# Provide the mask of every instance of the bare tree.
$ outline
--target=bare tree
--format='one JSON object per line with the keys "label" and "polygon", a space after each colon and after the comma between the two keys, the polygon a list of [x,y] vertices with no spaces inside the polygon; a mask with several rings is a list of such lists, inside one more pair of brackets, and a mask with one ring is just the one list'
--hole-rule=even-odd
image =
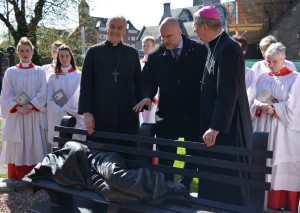
{"label": "bare tree", "polygon": [[37,30],[39,25],[44,26],[48,26],[52,25],[62,28],[67,28],[70,24],[70,22],[74,22],[77,18],[77,11],[80,0],[0,0],[0,20],[4,23],[13,39],[16,46],[21,37],[26,36],[30,39],[35,47],[36,47],[33,62],[37,64],[41,64],[39,59],[38,48],[37,44],[38,44]]}

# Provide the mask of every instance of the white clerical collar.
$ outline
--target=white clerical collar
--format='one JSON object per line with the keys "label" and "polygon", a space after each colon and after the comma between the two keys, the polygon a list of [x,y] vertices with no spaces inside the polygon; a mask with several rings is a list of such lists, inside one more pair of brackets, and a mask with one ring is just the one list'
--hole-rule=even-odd
{"label": "white clerical collar", "polygon": [[31,62],[26,63],[21,61],[20,62],[22,66],[22,67],[26,68],[27,66],[28,68],[31,63]]}
{"label": "white clerical collar", "polygon": [[62,73],[65,73],[63,74],[68,73],[69,69],[73,67],[72,66],[71,64],[67,67],[61,67]]}

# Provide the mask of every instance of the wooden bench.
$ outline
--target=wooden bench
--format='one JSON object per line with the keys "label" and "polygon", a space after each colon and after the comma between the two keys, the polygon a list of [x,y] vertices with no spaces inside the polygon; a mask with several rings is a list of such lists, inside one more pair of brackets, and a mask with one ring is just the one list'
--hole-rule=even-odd
{"label": "wooden bench", "polygon": [[[43,188],[50,196],[50,204],[37,206],[30,208],[28,212],[89,212],[87,209],[94,213],[92,209],[100,203],[108,205],[107,212],[140,212],[146,213],[175,212],[184,212],[184,213],[205,211],[214,212],[247,212],[251,213],[266,212],[266,199],[267,191],[270,190],[270,184],[266,180],[266,174],[271,174],[271,168],[266,165],[266,160],[272,158],[272,152],[266,150],[268,133],[254,133],[254,144],[252,149],[247,149],[228,147],[218,145],[208,148],[206,145],[195,142],[185,142],[167,139],[154,138],[155,126],[150,124],[143,124],[140,129],[140,135],[130,135],[95,131],[93,134],[94,137],[110,139],[118,139],[123,140],[128,143],[137,143],[137,147],[129,147],[117,145],[104,144],[100,142],[78,141],[92,148],[129,154],[136,157],[139,160],[125,159],[126,165],[130,168],[139,168],[143,167],[162,172],[188,176],[198,178],[213,180],[220,182],[249,187],[250,191],[250,198],[246,206],[239,206],[191,196],[191,205],[185,205],[169,202],[161,204],[157,206],[142,202],[138,203],[124,203],[108,202],[99,194],[95,192],[87,190],[79,190],[72,188],[63,186],[45,179],[35,179],[23,178],[27,184],[27,188],[35,192]],[[194,149],[221,153],[236,154],[247,156],[252,159],[251,164],[246,164],[221,160],[212,159],[195,156],[187,156],[173,153],[169,153],[148,149],[155,144],[156,144]],[[165,166],[148,163],[153,156],[193,163],[200,165],[225,168],[250,172],[250,178],[236,177],[205,172]],[[60,146],[69,141],[73,134],[78,134],[87,135],[86,130],[74,129],[75,119],[72,117],[64,117],[60,126],[56,126],[55,130],[60,132],[60,136],[55,138],[55,142],[59,142]]]}

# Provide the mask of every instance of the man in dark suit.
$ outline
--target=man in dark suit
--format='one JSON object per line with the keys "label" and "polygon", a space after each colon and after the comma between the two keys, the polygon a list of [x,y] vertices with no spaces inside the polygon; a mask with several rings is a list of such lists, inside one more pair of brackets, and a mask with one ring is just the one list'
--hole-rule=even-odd
{"label": "man in dark suit", "polygon": [[[162,21],[160,28],[160,32],[163,43],[151,51],[146,62],[142,72],[141,95],[141,101],[135,106],[134,111],[141,111],[145,105],[151,107],[151,101],[159,89],[158,111],[156,113],[157,132],[156,136],[160,138],[177,139],[181,137],[189,141],[200,141],[199,129],[200,113],[200,91],[201,79],[207,54],[207,49],[203,44],[187,38],[183,35],[178,21],[174,18],[168,17]],[[158,146],[158,150],[167,151],[176,153],[178,147],[172,147]],[[159,164],[166,165],[172,165],[174,162],[167,159],[159,159]],[[188,187],[192,179],[186,177],[182,179],[182,183]],[[186,164],[185,168],[197,169],[194,165]],[[173,180],[173,175],[166,174],[166,179]],[[191,154],[193,150],[186,150],[187,154]]]}

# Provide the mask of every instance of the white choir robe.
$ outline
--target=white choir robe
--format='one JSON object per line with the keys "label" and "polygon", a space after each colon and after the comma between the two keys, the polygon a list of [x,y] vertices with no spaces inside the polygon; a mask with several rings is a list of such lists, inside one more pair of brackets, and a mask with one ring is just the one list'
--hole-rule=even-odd
{"label": "white choir robe", "polygon": [[[255,131],[264,131],[269,132],[268,145],[268,149],[273,151],[273,159],[269,163],[272,167],[272,175],[268,177],[271,182],[271,188],[275,190],[300,191],[300,128],[300,100],[299,96],[300,86],[300,77],[298,73],[294,72],[283,76],[271,76],[267,73],[261,74],[257,80],[247,91],[249,100],[252,119],[253,129]],[[260,117],[255,116],[256,109],[260,102],[259,99],[260,92],[265,89],[278,99],[279,103],[274,103],[273,106],[278,117],[264,113],[262,113]]]}
{"label": "white choir robe", "polygon": [[[262,61],[257,61],[252,67],[251,69],[254,71],[255,76],[253,81],[255,81],[258,77],[259,76],[263,73],[269,73],[270,71],[269,67],[267,65],[265,60],[260,60]],[[290,60],[285,60],[284,64],[286,68],[287,68],[293,71],[297,71],[296,67],[293,62],[289,61]]]}
{"label": "white choir robe", "polygon": [[253,82],[255,78],[255,74],[254,71],[247,67],[245,69],[245,79],[246,89],[248,89],[251,85]]}
{"label": "white choir robe", "polygon": [[[48,79],[47,100],[47,105],[48,127],[48,141],[52,147],[59,145],[53,141],[54,136],[59,136],[58,132],[53,131],[56,125],[60,125],[61,119],[69,114],[76,118],[76,123],[75,128],[85,129],[85,127],[83,119],[83,115],[78,115],[78,107],[80,87],[81,72],[77,70],[68,73],[57,75],[54,73],[51,74]],[[61,89],[69,99],[65,105],[61,107],[55,103],[52,97],[54,93]],[[73,135],[73,139],[85,139],[84,136]]]}
{"label": "white choir robe", "polygon": [[[158,103],[156,103],[152,101],[151,109],[149,110],[145,110],[139,114],[139,119],[140,125],[143,123],[155,123],[155,117],[157,109]],[[144,58],[140,60],[141,66],[142,70],[143,68],[145,64],[144,64],[146,60],[145,58]],[[158,100],[158,92],[160,91],[158,91],[155,97],[156,100]]]}
{"label": "white choir robe", "polygon": [[[33,165],[39,163],[49,152],[46,133],[46,125],[45,121],[46,115],[46,78],[44,70],[40,66],[35,66],[32,68],[24,69],[18,68],[14,66],[7,69],[3,81],[1,97],[1,111],[2,121],[3,143],[2,153],[0,158],[2,162],[14,164],[18,166],[28,165]],[[13,99],[16,95],[25,90],[32,98],[31,102],[40,112],[33,110],[28,114],[24,115],[18,112],[12,113],[9,111],[17,104]]]}
{"label": "white choir robe", "polygon": [[45,70],[46,76],[47,80],[51,74],[54,73],[55,69],[55,63],[53,62],[54,63],[44,65],[41,67]]}

